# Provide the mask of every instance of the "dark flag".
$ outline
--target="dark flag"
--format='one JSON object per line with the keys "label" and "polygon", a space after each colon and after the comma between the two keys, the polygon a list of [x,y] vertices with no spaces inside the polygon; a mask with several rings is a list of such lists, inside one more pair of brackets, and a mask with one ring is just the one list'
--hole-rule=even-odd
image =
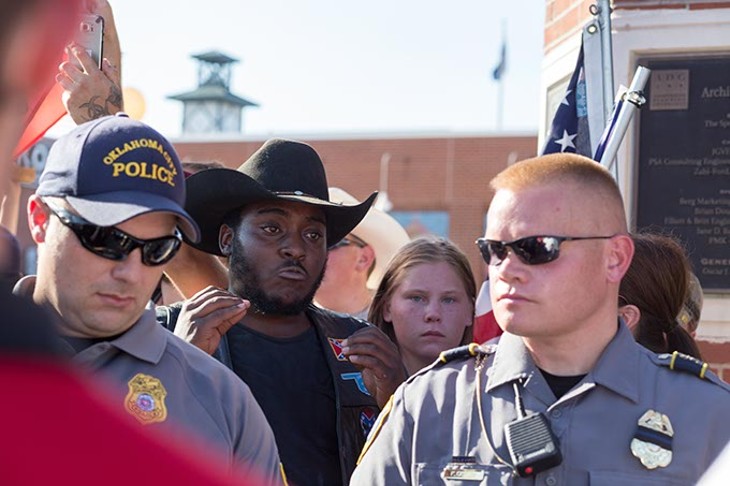
{"label": "dark flag", "polygon": [[566,152],[576,153],[593,158],[588,119],[588,107],[583,46],[581,46],[577,64],[569,83],[564,98],[558,107],[552,122],[551,129],[543,150],[542,154]]}
{"label": "dark flag", "polygon": [[500,59],[499,62],[493,71],[493,79],[497,81],[501,80],[501,79],[505,72],[507,67],[506,60],[506,40],[503,39],[501,47]]}

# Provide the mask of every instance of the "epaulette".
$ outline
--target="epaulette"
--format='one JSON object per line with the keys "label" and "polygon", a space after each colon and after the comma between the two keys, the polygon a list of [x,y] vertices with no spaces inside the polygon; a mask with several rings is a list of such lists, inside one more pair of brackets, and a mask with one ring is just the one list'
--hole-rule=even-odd
{"label": "epaulette", "polygon": [[[485,344],[472,343],[441,352],[439,358],[431,364],[412,374],[405,382],[403,386],[410,384],[419,377],[450,362],[468,359],[473,357],[486,356],[492,354],[496,351],[496,344]],[[395,395],[392,395],[381,411],[369,434],[366,442],[356,464],[360,464],[364,456],[378,435],[383,425],[387,420],[392,408]]]}
{"label": "epaulette", "polygon": [[668,367],[670,370],[686,372],[697,376],[702,379],[706,379],[706,373],[709,367],[707,363],[688,355],[675,351],[670,355],[662,355],[661,364]]}
{"label": "epaulette", "polygon": [[462,360],[479,356],[485,356],[493,353],[496,349],[496,345],[483,345],[481,346],[477,343],[473,343],[441,352],[439,357],[434,367],[442,366],[443,365],[456,360]]}
{"label": "epaulette", "polygon": [[696,358],[675,351],[673,354],[667,354],[653,355],[654,361],[660,365],[668,368],[673,371],[681,371],[696,376],[705,382],[714,384],[719,386],[730,393],[730,384],[724,381],[709,369],[708,364]]}

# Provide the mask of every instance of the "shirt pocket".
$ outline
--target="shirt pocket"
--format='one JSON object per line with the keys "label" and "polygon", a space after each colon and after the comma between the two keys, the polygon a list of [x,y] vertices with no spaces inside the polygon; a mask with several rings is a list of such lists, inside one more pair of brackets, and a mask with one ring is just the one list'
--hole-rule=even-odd
{"label": "shirt pocket", "polygon": [[592,471],[589,473],[590,481],[590,486],[641,485],[654,485],[683,486],[690,484],[695,484],[692,480],[679,478],[675,475],[670,475],[660,468],[653,470],[647,470],[645,474],[619,472],[615,471]]}
{"label": "shirt pocket", "polygon": [[476,464],[472,466],[472,470],[477,471],[482,471],[484,474],[483,478],[474,480],[452,478],[444,479],[442,475],[445,465],[440,466],[429,464],[420,463],[416,465],[416,476],[413,484],[420,486],[509,486],[513,484],[513,472],[511,468],[501,465],[484,465]]}

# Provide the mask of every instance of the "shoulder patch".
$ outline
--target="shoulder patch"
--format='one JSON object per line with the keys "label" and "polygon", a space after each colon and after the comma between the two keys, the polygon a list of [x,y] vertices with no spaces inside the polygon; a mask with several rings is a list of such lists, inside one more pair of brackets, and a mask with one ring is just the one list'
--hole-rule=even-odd
{"label": "shoulder patch", "polygon": [[357,460],[356,465],[359,465],[365,455],[378,435],[381,429],[392,409],[394,396],[392,394],[391,396],[384,406],[369,434],[361,452]]}

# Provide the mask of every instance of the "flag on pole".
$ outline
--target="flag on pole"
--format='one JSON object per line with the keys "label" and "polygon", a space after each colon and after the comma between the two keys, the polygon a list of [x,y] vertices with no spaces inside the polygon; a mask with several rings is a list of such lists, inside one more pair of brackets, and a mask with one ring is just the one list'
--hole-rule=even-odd
{"label": "flag on pole", "polygon": [[541,154],[560,153],[564,152],[577,153],[589,157],[593,156],[591,147],[590,132],[588,121],[588,108],[585,73],[584,68],[584,56],[583,47],[581,47],[576,67],[568,84],[564,98],[559,105],[552,122],[551,129],[543,150]]}
{"label": "flag on pole", "polygon": [[46,132],[66,114],[66,110],[62,102],[62,98],[63,88],[55,82],[50,88],[46,88],[37,93],[24,122],[24,130],[14,150],[13,156],[17,157],[27,150],[43,137]]}
{"label": "flag on pole", "polygon": [[570,152],[592,157],[596,152],[606,124],[604,102],[604,78],[602,40],[603,31],[596,21],[590,21],[583,28],[578,59],[564,97],[556,111],[548,137],[544,146],[542,154],[561,152]]}
{"label": "flag on pole", "polygon": [[483,343],[502,334],[502,330],[497,323],[492,308],[488,279],[484,279],[476,299],[475,308],[475,320],[473,330],[474,342]]}
{"label": "flag on pole", "polygon": [[496,81],[500,81],[506,70],[507,65],[506,56],[506,41],[504,38],[502,41],[500,55],[500,59],[497,65],[493,71],[493,79]]}
{"label": "flag on pole", "polygon": [[24,131],[13,152],[15,158],[29,148],[43,136],[50,127],[67,113],[61,99],[63,89],[54,81],[58,66],[64,59],[63,46],[67,44],[78,27],[78,16],[83,9],[82,0],[56,0],[52,2],[47,2],[33,11],[34,23],[42,39],[43,49],[31,58],[32,74],[27,81],[27,97],[28,109],[24,122]]}

